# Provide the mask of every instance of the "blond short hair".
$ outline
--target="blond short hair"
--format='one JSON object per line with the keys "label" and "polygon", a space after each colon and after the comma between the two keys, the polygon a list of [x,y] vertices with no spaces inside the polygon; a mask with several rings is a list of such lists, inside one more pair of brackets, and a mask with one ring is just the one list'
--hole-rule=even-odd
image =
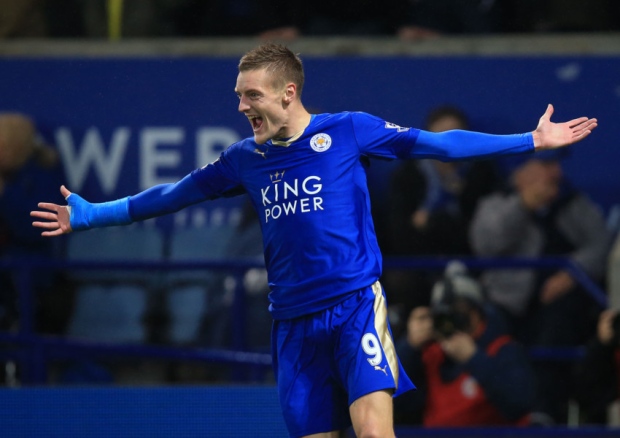
{"label": "blond short hair", "polygon": [[289,49],[281,44],[271,43],[265,43],[249,51],[241,58],[238,66],[239,72],[241,72],[264,69],[272,75],[274,88],[282,88],[288,83],[295,83],[297,90],[297,95],[301,96],[302,91],[304,84],[304,72],[301,59]]}

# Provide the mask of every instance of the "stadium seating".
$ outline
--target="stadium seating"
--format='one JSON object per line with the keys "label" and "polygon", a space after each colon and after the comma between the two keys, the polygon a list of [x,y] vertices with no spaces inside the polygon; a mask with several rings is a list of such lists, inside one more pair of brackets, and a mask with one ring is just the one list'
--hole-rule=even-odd
{"label": "stadium seating", "polygon": [[[102,269],[94,270],[81,269],[72,271],[72,277],[77,285],[75,309],[68,328],[68,335],[95,341],[114,342],[145,342],[147,334],[143,321],[148,308],[149,294],[160,282],[160,273],[142,270]],[[76,262],[134,262],[161,261],[164,255],[164,240],[160,231],[154,228],[133,226],[96,229],[85,232],[71,234],[67,246],[67,259]]]}
{"label": "stadium seating", "polygon": [[[169,320],[168,341],[177,344],[186,344],[196,342],[198,338],[201,324],[205,315],[212,311],[213,304],[220,299],[223,292],[219,286],[223,273],[202,269],[196,270],[177,270],[170,272],[167,276],[166,285],[167,289],[166,300]],[[170,242],[169,260],[175,262],[195,262],[220,260],[225,257],[227,245],[234,231],[234,227],[227,225],[219,226],[193,227],[176,230],[171,233]]]}

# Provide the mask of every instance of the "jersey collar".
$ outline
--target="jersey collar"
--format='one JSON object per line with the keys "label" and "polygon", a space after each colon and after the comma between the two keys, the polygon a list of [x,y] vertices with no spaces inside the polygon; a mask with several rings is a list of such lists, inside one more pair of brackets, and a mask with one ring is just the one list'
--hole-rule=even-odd
{"label": "jersey collar", "polygon": [[[272,139],[271,141],[272,145],[277,146],[287,147],[289,146],[298,139],[302,136],[307,126],[306,127],[291,137],[287,139]],[[311,117],[310,122],[308,126],[311,124],[314,119],[316,115],[311,113]]]}

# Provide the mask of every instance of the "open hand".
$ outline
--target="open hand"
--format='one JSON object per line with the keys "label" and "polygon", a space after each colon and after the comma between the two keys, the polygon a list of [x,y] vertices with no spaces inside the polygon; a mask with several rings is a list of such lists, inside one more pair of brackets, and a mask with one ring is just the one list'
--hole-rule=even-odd
{"label": "open hand", "polygon": [[590,134],[597,126],[597,119],[591,119],[587,117],[582,117],[563,123],[555,123],[550,120],[554,110],[553,106],[549,104],[546,111],[540,119],[537,128],[533,133],[534,145],[536,150],[554,149],[569,145],[582,140]]}
{"label": "open hand", "polygon": [[[49,237],[70,233],[72,230],[70,222],[70,217],[71,207],[67,205],[60,205],[52,203],[40,202],[37,207],[50,211],[35,210],[30,213],[32,217],[44,220],[45,221],[36,221],[32,223],[33,226],[47,230],[42,232],[42,236]],[[62,196],[66,199],[72,193],[63,185],[60,189]]]}

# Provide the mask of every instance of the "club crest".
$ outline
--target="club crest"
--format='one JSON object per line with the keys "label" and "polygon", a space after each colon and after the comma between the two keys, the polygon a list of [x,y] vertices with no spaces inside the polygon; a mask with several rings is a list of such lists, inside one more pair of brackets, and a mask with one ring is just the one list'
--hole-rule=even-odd
{"label": "club crest", "polygon": [[313,150],[317,152],[323,152],[327,150],[331,147],[332,141],[331,137],[327,134],[323,133],[320,133],[313,136],[310,141],[310,145]]}

